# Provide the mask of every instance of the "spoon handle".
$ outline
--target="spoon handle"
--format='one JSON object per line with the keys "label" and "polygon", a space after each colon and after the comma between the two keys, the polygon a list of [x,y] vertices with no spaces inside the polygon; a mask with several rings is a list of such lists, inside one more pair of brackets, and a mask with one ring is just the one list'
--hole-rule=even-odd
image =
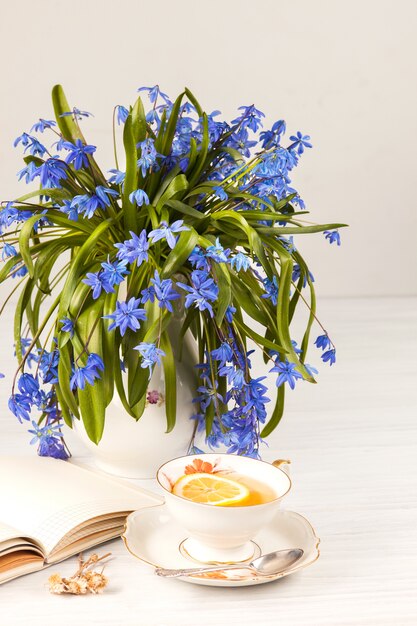
{"label": "spoon handle", "polygon": [[195,575],[208,573],[213,572],[240,569],[252,569],[249,563],[243,563],[238,565],[218,565],[210,567],[196,568],[178,569],[156,568],[155,572],[158,576],[167,577],[177,577]]}

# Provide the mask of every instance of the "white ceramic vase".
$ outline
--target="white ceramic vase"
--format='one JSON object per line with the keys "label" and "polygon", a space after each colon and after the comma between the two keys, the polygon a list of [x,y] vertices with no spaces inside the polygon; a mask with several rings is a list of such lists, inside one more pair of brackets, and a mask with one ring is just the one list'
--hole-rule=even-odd
{"label": "white ceramic vase", "polygon": [[[102,439],[97,446],[89,439],[81,420],[74,420],[74,430],[89,450],[97,467],[106,472],[119,476],[133,478],[155,478],[157,470],[164,462],[187,453],[193,434],[195,423],[190,418],[193,413],[193,399],[197,385],[195,367],[197,360],[196,344],[190,332],[184,338],[181,361],[176,361],[177,381],[177,412],[176,425],[170,433],[166,433],[165,398],[165,387],[163,367],[155,366],[148,388],[146,406],[142,416],[137,422],[126,412],[116,391],[112,400],[106,410],[105,423]],[[180,320],[175,320],[170,324],[169,333],[174,356],[178,355],[178,337],[181,324]]]}

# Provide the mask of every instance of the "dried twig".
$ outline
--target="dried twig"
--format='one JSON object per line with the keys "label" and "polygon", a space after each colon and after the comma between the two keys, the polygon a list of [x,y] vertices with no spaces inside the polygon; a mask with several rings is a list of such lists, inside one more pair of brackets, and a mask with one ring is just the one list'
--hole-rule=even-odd
{"label": "dried twig", "polygon": [[102,593],[109,580],[103,575],[104,566],[100,572],[88,569],[88,568],[109,557],[111,552],[99,557],[96,553],[91,554],[87,560],[83,560],[82,552],[79,556],[79,565],[78,569],[73,576],[66,578],[61,577],[60,574],[54,574],[50,576],[48,580],[50,593],[59,594],[67,593],[77,595],[91,593],[95,594]]}

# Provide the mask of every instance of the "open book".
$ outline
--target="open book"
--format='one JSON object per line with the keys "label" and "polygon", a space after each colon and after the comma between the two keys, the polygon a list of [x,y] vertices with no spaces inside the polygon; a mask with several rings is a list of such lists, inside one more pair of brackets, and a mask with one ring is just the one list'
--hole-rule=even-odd
{"label": "open book", "polygon": [[21,575],[36,571],[122,534],[127,514],[142,507],[155,506],[163,501],[161,497],[113,478],[101,475],[67,462],[49,458],[33,457],[1,457],[0,462],[0,584]]}

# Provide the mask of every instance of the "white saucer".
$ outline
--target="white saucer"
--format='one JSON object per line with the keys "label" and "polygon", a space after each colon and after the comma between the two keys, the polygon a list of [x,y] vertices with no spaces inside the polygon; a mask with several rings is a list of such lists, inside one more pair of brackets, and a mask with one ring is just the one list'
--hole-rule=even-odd
{"label": "white saucer", "polygon": [[[264,554],[277,550],[292,548],[301,548],[305,553],[295,565],[275,576],[260,577],[246,569],[227,572],[206,574],[205,576],[190,576],[177,578],[187,582],[204,585],[228,587],[243,586],[265,583],[286,576],[306,567],[318,559],[320,541],[309,521],[298,513],[281,510],[268,526],[262,529],[254,539],[255,544],[259,547],[260,553]],[[122,538],[128,551],[142,562],[154,568],[159,567],[174,569],[196,567],[196,561],[189,558],[180,549],[188,534],[169,514],[164,503],[156,506],[133,512],[128,516],[124,533]]]}

